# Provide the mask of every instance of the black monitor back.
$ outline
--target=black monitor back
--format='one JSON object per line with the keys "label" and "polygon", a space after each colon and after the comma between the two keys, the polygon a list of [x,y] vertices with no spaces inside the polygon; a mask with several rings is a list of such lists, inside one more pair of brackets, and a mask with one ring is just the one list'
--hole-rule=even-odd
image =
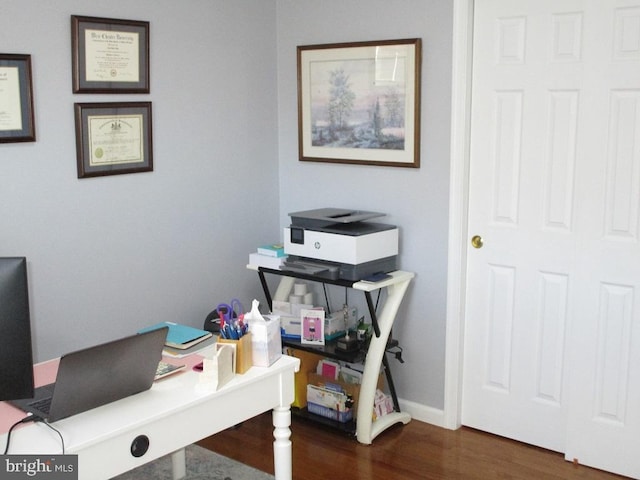
{"label": "black monitor back", "polygon": [[0,400],[10,400],[33,397],[34,389],[32,344],[28,293],[27,262],[25,257],[0,257]]}

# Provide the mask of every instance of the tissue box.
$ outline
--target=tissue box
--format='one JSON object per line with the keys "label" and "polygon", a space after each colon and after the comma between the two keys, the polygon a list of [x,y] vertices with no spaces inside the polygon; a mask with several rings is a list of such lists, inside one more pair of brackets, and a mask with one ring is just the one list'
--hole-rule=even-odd
{"label": "tissue box", "polygon": [[265,322],[256,321],[252,321],[249,326],[251,334],[253,365],[267,367],[272,364],[282,356],[282,346],[280,326],[280,317],[277,315],[264,315]]}

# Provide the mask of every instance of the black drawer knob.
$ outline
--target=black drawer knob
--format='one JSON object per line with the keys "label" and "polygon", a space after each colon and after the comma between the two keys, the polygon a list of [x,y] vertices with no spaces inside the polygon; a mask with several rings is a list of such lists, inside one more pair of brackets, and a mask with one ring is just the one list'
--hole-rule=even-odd
{"label": "black drawer knob", "polygon": [[130,450],[133,457],[142,457],[148,450],[150,442],[148,437],[145,435],[139,435],[132,441]]}

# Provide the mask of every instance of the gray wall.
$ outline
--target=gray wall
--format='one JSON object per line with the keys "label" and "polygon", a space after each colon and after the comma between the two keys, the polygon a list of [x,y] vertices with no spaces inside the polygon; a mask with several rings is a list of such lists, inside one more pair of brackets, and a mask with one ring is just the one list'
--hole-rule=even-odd
{"label": "gray wall", "polygon": [[[32,54],[37,136],[36,143],[0,145],[0,254],[28,256],[36,359],[43,360],[80,347],[126,334],[152,322],[170,320],[200,326],[215,302],[236,295],[248,301],[260,291],[255,275],[245,269],[249,252],[278,235],[277,107],[274,96],[263,93],[276,91],[276,24],[274,3],[260,0],[227,1],[115,0],[109,2],[9,0],[0,5],[0,52]],[[147,95],[72,95],[70,18],[71,14],[150,21],[151,93]],[[129,101],[148,100],[153,103],[154,172],[77,180],[73,102]]]}
{"label": "gray wall", "polygon": [[[378,0],[356,1],[332,0],[278,0],[278,88],[280,187],[280,222],[286,226],[290,212],[328,206],[380,211],[388,214],[382,221],[400,226],[401,238],[400,268],[415,272],[416,276],[398,315],[393,332],[404,347],[405,364],[391,363],[400,398],[442,409],[444,402],[444,360],[446,304],[450,110],[451,82],[452,2],[439,0]],[[422,37],[423,52],[422,93],[421,169],[302,162],[298,161],[297,139],[296,68],[296,45],[302,45]],[[425,415],[414,411],[414,415]]]}
{"label": "gray wall", "polygon": [[[5,0],[0,7],[0,52],[32,54],[38,142],[0,145],[0,255],[28,256],[36,359],[43,360],[76,348],[125,334],[153,321],[176,320],[198,326],[216,301],[238,295],[248,304],[253,297],[262,298],[256,276],[244,268],[254,246],[280,238],[291,211],[328,206],[367,209],[388,213],[384,220],[401,228],[401,268],[417,274],[400,312],[394,333],[404,347],[405,365],[392,362],[399,396],[418,418],[428,419],[443,406],[451,67],[452,2],[437,0],[271,0],[190,0],[182,2],[151,0],[96,2],[61,0],[51,3],[34,0]],[[418,37],[423,39],[422,104],[422,168],[416,169],[310,163],[297,160],[296,45]],[[150,21],[151,25],[151,95],[75,95],[71,93],[70,18],[71,14]],[[77,180],[73,102],[152,100],[155,172]]]}

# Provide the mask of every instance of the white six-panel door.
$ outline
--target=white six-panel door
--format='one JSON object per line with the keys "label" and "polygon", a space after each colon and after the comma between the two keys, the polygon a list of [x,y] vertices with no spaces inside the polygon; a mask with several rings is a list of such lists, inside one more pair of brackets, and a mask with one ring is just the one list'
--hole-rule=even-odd
{"label": "white six-panel door", "polygon": [[[570,459],[640,479],[640,23],[640,1],[601,0],[588,3],[592,9],[584,14],[585,43],[601,60],[599,69],[595,64],[586,82],[584,108],[601,114],[589,116],[580,134],[586,138],[581,144],[579,158],[593,158],[576,169],[576,198],[579,204],[576,226],[581,235],[580,256],[575,275],[574,310],[570,335],[567,387],[569,398],[566,456]],[[598,27],[601,33],[595,38],[589,38],[585,29]]]}
{"label": "white six-panel door", "polygon": [[640,478],[640,456],[637,450],[640,429],[640,0],[476,0],[474,24],[469,233],[482,238],[480,249],[469,245],[465,336],[462,422],[467,425],[566,453],[566,458]]}

